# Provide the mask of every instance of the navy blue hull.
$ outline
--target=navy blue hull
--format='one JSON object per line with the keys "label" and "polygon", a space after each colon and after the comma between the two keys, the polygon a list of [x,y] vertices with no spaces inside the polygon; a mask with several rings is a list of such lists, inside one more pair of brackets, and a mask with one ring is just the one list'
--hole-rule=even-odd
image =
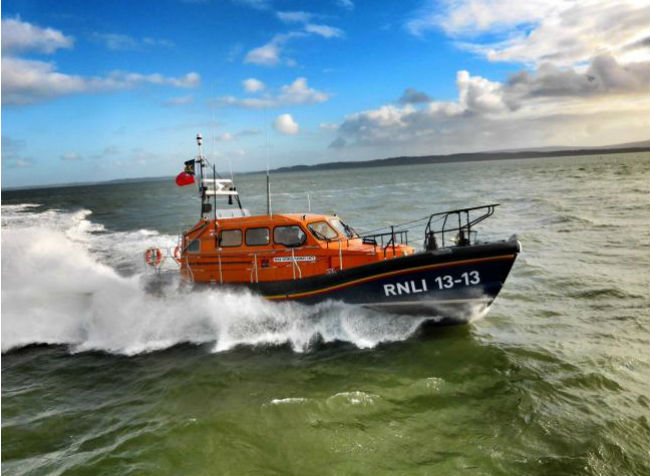
{"label": "navy blue hull", "polygon": [[436,250],[341,271],[330,275],[277,282],[248,284],[249,288],[272,300],[291,300],[309,304],[330,300],[336,300],[359,305],[391,313],[432,316],[438,317],[443,323],[467,322],[468,316],[480,314],[486,310],[499,293],[520,250],[520,244],[514,239],[508,241]]}

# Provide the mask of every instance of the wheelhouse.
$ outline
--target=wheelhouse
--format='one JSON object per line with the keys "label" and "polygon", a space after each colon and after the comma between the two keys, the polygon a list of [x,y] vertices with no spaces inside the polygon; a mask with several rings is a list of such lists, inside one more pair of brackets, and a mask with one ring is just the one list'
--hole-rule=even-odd
{"label": "wheelhouse", "polygon": [[228,283],[254,282],[293,279],[322,274],[392,258],[412,254],[414,250],[406,244],[385,247],[365,241],[351,228],[335,216],[312,214],[279,214],[207,220],[203,220],[183,235],[181,250],[181,274],[194,281],[205,281],[223,284]]}

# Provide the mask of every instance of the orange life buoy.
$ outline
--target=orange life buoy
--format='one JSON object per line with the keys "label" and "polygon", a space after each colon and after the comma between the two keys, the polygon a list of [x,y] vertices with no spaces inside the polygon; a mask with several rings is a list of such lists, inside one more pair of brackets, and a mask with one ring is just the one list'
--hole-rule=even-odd
{"label": "orange life buoy", "polygon": [[162,253],[160,249],[156,248],[151,248],[146,250],[145,255],[145,262],[149,265],[155,267],[160,265],[162,261]]}
{"label": "orange life buoy", "polygon": [[173,251],[172,256],[174,260],[178,263],[181,261],[181,256],[180,247],[178,246],[176,246]]}

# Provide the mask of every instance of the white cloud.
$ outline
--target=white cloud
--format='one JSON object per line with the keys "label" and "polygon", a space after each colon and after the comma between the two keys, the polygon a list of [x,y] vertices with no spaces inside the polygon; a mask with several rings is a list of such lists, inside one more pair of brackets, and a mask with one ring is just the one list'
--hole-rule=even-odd
{"label": "white cloud", "polygon": [[[244,63],[252,63],[265,66],[274,66],[278,64],[282,61],[281,55],[282,49],[290,39],[307,35],[306,33],[298,31],[294,31],[282,34],[277,34],[266,44],[249,51],[244,58]],[[284,59],[285,63],[289,61]]]}
{"label": "white cloud", "polygon": [[123,50],[132,50],[138,48],[138,42],[133,38],[127,35],[114,33],[94,33],[92,36],[93,39],[103,44],[107,49],[116,51]]}
{"label": "white cloud", "polygon": [[142,43],[149,46],[154,46],[171,47],[175,46],[175,43],[169,40],[159,38],[145,37],[142,39]]}
{"label": "white cloud", "polygon": [[302,104],[308,104],[319,103],[327,101],[329,97],[327,94],[308,87],[306,78],[300,77],[289,85],[282,86],[281,91],[282,91],[278,98],[278,102],[283,105]]}
{"label": "white cloud", "polygon": [[[196,87],[200,82],[200,75],[194,72],[178,77],[168,77],[161,74],[144,74],[121,71],[114,71],[106,76],[83,76],[58,72],[55,63],[17,57],[17,53],[32,51],[44,53],[53,53],[60,48],[72,48],[73,39],[56,30],[49,28],[44,29],[22,21],[18,18],[2,19],[2,45],[3,53],[1,62],[2,76],[2,102],[7,105],[21,105],[30,104],[72,94],[90,93],[130,89],[145,84],[163,85],[181,88]],[[124,38],[115,40],[120,42]]]}
{"label": "white cloud", "polygon": [[572,69],[563,69],[550,64],[543,64],[532,74],[527,71],[522,71],[511,76],[506,85],[506,92],[511,102],[516,103],[526,98],[557,97],[592,97],[616,94],[626,95],[647,93],[650,82],[650,62],[628,64],[624,66],[620,64],[610,55],[603,55],[593,58],[589,66],[584,72],[580,73]]}
{"label": "white cloud", "polygon": [[312,13],[301,11],[280,11],[275,14],[282,22],[287,23],[305,23],[309,21],[314,16]]}
{"label": "white cloud", "polygon": [[348,10],[350,10],[354,9],[354,4],[352,0],[336,0],[337,5]]}
{"label": "white cloud", "polygon": [[[341,37],[345,34],[341,29],[326,25],[312,24],[305,24],[302,31],[291,31],[286,33],[274,35],[270,41],[263,45],[249,51],[244,58],[244,63],[251,63],[266,66],[275,66],[282,63],[288,66],[295,66],[296,62],[292,59],[283,57],[283,50],[288,42],[293,39],[313,35],[317,35],[327,39]],[[303,12],[289,12],[292,13],[305,13]]]}
{"label": "white cloud", "polygon": [[650,82],[650,63],[622,66],[610,56],[598,56],[584,71],[564,70],[550,66],[541,67],[533,74],[524,71],[514,75],[505,83],[495,82],[460,70],[457,74],[458,99],[450,102],[408,103],[402,106],[390,104],[348,115],[336,130],[337,134],[329,147],[342,150],[348,148],[373,150],[375,154],[402,154],[467,152],[477,150],[532,147],[554,145],[602,145],[647,139],[650,122],[647,112],[650,107],[647,86]]}
{"label": "white cloud", "polygon": [[245,129],[234,133],[226,132],[220,135],[216,140],[220,142],[229,142],[234,141],[243,137],[258,136],[261,132],[256,129]]}
{"label": "white cloud", "polygon": [[493,82],[479,76],[471,77],[467,71],[458,71],[456,81],[459,94],[459,106],[463,109],[469,111],[486,113],[489,112],[498,112],[506,109],[507,107],[504,101],[501,84],[497,82]]}
{"label": "white cloud", "polygon": [[329,95],[325,93],[309,87],[306,78],[300,77],[290,84],[282,86],[279,92],[275,95],[267,94],[262,97],[254,98],[238,98],[231,96],[219,97],[218,101],[221,105],[254,109],[274,108],[300,105],[321,103],[329,100]]}
{"label": "white cloud", "polygon": [[262,81],[252,78],[248,78],[242,82],[243,86],[246,91],[250,93],[254,93],[262,91],[266,88]]}
{"label": "white cloud", "polygon": [[93,33],[92,39],[103,44],[108,49],[114,51],[137,50],[142,48],[145,46],[157,46],[170,47],[174,45],[171,41],[149,37],[138,39],[132,37],[124,34],[112,33]]}
{"label": "white cloud", "polygon": [[280,62],[280,48],[279,44],[272,40],[272,41],[260,47],[254,48],[247,53],[244,60],[245,63],[251,63],[268,66],[274,66]]}
{"label": "white cloud", "polygon": [[533,22],[539,21],[564,5],[570,5],[566,0],[528,0],[524,2],[515,2],[504,0],[453,0],[437,1],[429,0],[422,7],[412,14],[405,26],[409,32],[415,35],[420,35],[428,30],[441,29],[450,35],[472,34],[495,30],[500,31]]}
{"label": "white cloud", "polygon": [[[642,61],[650,59],[650,49],[630,53],[628,47],[648,37],[647,19],[650,15],[650,4],[640,0],[622,0],[615,2],[604,0],[594,0],[577,2],[566,0],[531,0],[524,2],[514,2],[506,0],[455,0],[442,3],[430,3],[415,13],[405,26],[413,34],[420,35],[430,29],[441,29],[458,40],[458,46],[484,56],[492,61],[519,62],[534,65],[549,62],[564,66],[576,65],[598,55],[609,53],[620,61]],[[484,33],[490,34],[483,37],[476,37]]]}
{"label": "white cloud", "polygon": [[193,72],[180,77],[167,77],[160,74],[153,74],[145,75],[137,73],[115,71],[104,77],[86,77],[78,75],[71,75],[57,72],[54,63],[10,57],[2,57],[2,103],[15,105],[28,104],[51,99],[61,96],[73,94],[112,91],[130,89],[145,84],[164,85],[182,88],[189,88],[197,86],[200,82],[200,76]]}
{"label": "white cloud", "polygon": [[343,36],[343,32],[341,29],[333,27],[326,25],[312,24],[308,24],[304,26],[306,32],[316,34],[325,38],[334,38]]}
{"label": "white cloud", "polygon": [[2,54],[18,53],[31,51],[50,54],[61,48],[71,49],[74,44],[74,38],[70,36],[65,35],[59,31],[51,28],[42,28],[26,22],[21,21],[20,18],[4,18],[1,23],[2,37]]}
{"label": "white cloud", "polygon": [[299,127],[290,114],[282,114],[276,118],[273,124],[276,131],[282,134],[289,135],[295,135],[299,132]]}

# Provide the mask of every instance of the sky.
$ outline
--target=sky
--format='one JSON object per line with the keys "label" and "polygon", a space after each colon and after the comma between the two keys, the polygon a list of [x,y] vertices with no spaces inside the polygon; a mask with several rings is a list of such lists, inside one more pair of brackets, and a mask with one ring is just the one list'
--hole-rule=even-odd
{"label": "sky", "polygon": [[401,156],[561,146],[598,146],[650,139],[650,3],[645,0],[526,0],[409,0],[398,1],[324,0],[315,2],[284,0],[96,0],[6,0],[2,2],[2,187],[173,175],[181,171],[183,162],[196,155],[195,134],[204,135],[204,152],[221,170],[248,171],[292,165]]}

